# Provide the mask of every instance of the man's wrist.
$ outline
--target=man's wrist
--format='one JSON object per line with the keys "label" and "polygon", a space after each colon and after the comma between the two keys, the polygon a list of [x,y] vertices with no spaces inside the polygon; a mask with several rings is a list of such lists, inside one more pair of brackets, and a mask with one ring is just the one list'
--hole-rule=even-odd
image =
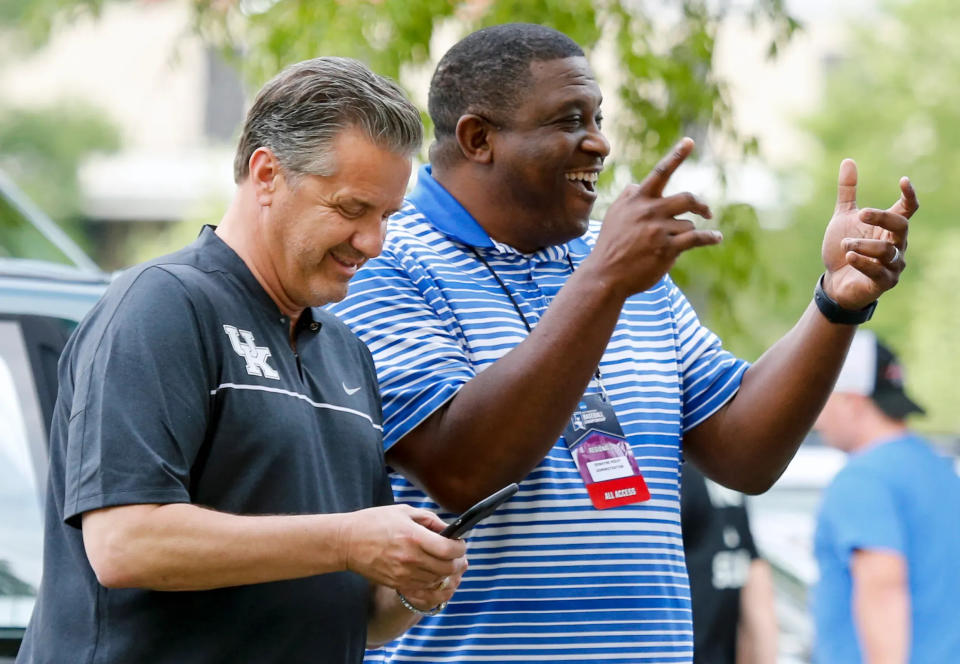
{"label": "man's wrist", "polygon": [[619,309],[632,294],[626,286],[609,274],[609,270],[605,269],[602,259],[598,256],[591,252],[576,269],[575,273],[568,282],[575,279],[578,288],[582,290],[585,295],[598,302],[607,301],[610,305],[615,306]]}
{"label": "man's wrist", "polygon": [[338,565],[338,569],[342,571],[352,571],[350,565],[350,545],[352,521],[352,513],[337,514],[338,518],[336,532],[336,549]]}
{"label": "man's wrist", "polygon": [[430,609],[424,610],[416,607],[397,589],[396,594],[401,604],[408,610],[420,616],[433,616],[438,614],[446,608],[448,602],[444,601]]}
{"label": "man's wrist", "polygon": [[862,309],[854,310],[844,308],[826,293],[823,287],[824,274],[817,281],[814,293],[814,300],[820,312],[829,322],[837,324],[856,325],[870,321],[877,304],[876,300]]}

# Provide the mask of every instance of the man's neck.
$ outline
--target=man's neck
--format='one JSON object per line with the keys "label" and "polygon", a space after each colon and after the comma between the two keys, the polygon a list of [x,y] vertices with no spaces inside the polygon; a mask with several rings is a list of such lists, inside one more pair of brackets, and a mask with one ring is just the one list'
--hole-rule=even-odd
{"label": "man's neck", "polygon": [[896,438],[901,437],[907,433],[908,429],[905,423],[901,420],[896,420],[884,416],[881,418],[876,418],[865,425],[862,429],[856,445],[852,451],[857,452],[863,451],[878,443]]}
{"label": "man's neck", "polygon": [[219,238],[238,255],[264,290],[282,313],[290,319],[291,335],[297,321],[304,311],[304,307],[299,307],[287,298],[279,279],[269,260],[264,243],[258,241],[259,210],[254,201],[244,201],[244,191],[242,185],[238,190],[231,204],[225,213],[215,231]]}
{"label": "man's neck", "polygon": [[544,247],[522,233],[523,224],[506,214],[503,199],[494,191],[496,187],[484,177],[482,171],[464,166],[449,168],[433,168],[432,177],[461,204],[494,241],[508,245],[524,253],[532,253]]}

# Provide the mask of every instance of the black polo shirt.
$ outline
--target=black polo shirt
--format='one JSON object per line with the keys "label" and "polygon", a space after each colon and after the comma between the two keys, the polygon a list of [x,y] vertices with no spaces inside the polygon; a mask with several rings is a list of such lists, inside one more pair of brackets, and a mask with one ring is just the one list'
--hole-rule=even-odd
{"label": "black polo shirt", "polygon": [[297,326],[295,354],[289,343],[289,323],[238,256],[207,227],[193,244],[174,254],[131,269],[117,279],[69,340],[59,367],[60,388],[51,433],[43,581],[18,662],[344,662],[362,660],[371,588],[363,577],[347,572],[209,591],[173,592],[100,587],[85,555],[79,526],[82,513],[107,506],[143,503],[191,503],[241,515],[345,512],[392,502],[381,446],[381,414],[374,366],[366,347],[336,318],[319,308],[306,311]]}

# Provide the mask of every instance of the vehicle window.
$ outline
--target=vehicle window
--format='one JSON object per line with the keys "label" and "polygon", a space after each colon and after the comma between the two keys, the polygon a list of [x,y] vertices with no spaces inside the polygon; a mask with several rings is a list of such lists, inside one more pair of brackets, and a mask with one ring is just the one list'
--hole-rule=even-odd
{"label": "vehicle window", "polygon": [[0,258],[25,258],[50,261],[71,266],[75,264],[64,254],[32,224],[4,197],[0,195]]}
{"label": "vehicle window", "polygon": [[0,317],[0,630],[25,627],[29,619],[41,574],[43,520],[42,509],[48,428],[56,393],[56,361],[74,323],[54,318],[31,316]]}
{"label": "vehicle window", "polygon": [[42,519],[36,478],[27,435],[28,425],[22,397],[31,395],[23,395],[5,359],[0,357],[0,433],[0,627],[21,627],[26,625],[39,581],[42,540]]}
{"label": "vehicle window", "polygon": [[0,315],[0,321],[13,320],[19,324],[38,398],[44,427],[48,430],[51,421],[58,388],[57,380],[58,362],[63,349],[70,335],[77,324],[75,321],[46,316],[24,315]]}

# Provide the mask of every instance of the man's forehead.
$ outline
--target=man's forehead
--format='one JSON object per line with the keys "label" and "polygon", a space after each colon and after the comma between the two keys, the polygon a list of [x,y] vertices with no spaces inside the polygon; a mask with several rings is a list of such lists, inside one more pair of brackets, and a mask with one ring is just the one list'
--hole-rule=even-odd
{"label": "man's forehead", "polygon": [[376,186],[365,186],[365,183],[346,182],[332,193],[332,197],[337,203],[362,205],[374,208],[384,207],[398,210],[402,205],[405,189],[387,189]]}
{"label": "man's forehead", "polygon": [[557,88],[571,86],[585,86],[595,88],[599,95],[599,88],[592,70],[586,58],[582,56],[572,56],[572,57],[544,60],[535,60],[530,63],[530,71],[532,79],[532,87],[538,86],[552,88]]}
{"label": "man's forehead", "polygon": [[401,207],[406,190],[405,182],[392,182],[382,179],[352,177],[350,178],[340,178],[334,187],[327,189],[327,193],[342,203],[351,202],[366,205],[372,207]]}
{"label": "man's forehead", "polygon": [[411,156],[394,152],[385,147],[362,154],[340,154],[334,171],[328,175],[310,174],[304,178],[305,187],[301,187],[300,194],[311,200],[346,205],[361,205],[371,208],[396,210],[401,207],[412,167]]}
{"label": "man's forehead", "polygon": [[538,114],[555,111],[560,107],[586,104],[598,107],[602,104],[602,94],[586,59],[581,56],[560,59],[532,61],[530,66],[531,80],[524,94],[516,100],[518,111],[522,106]]}

